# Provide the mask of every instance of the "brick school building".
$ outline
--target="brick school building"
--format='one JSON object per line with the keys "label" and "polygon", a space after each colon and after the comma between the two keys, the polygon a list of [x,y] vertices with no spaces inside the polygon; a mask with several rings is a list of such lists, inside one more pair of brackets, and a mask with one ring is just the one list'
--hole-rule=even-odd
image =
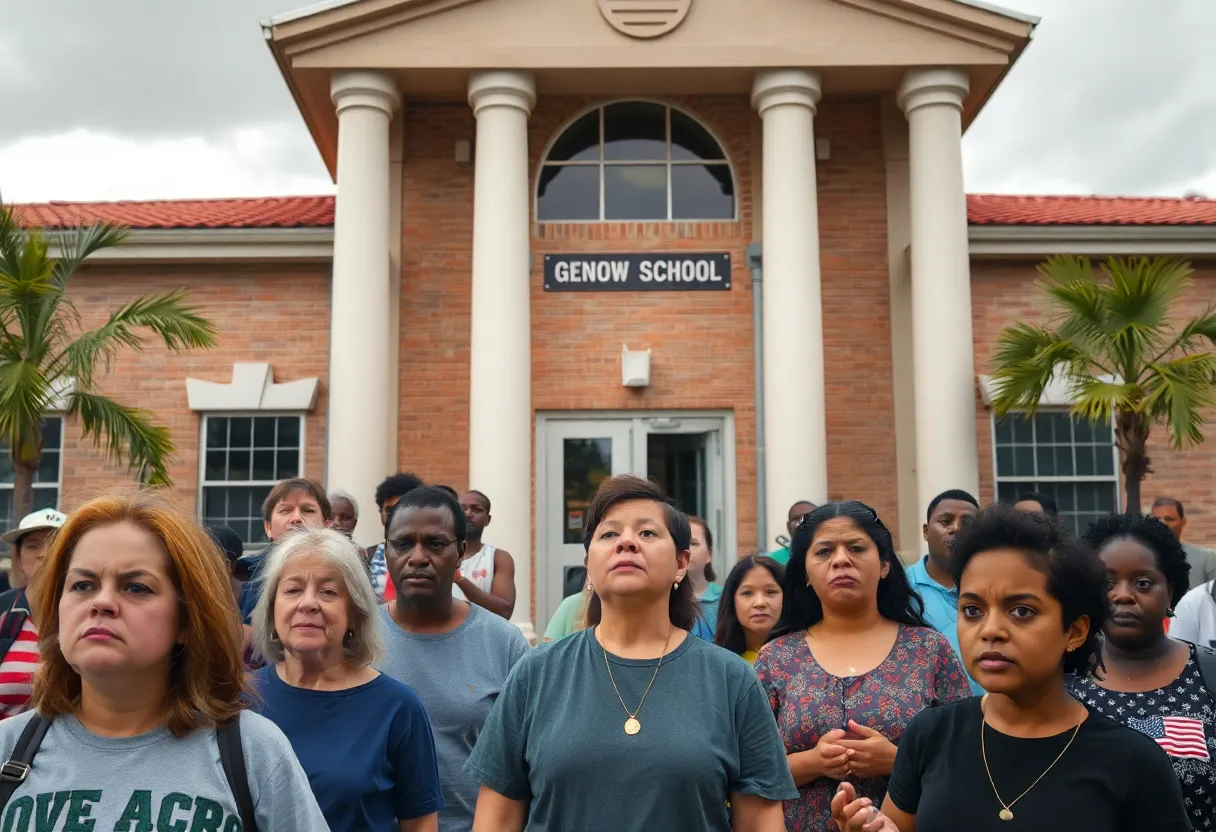
{"label": "brick school building", "polygon": [[[980,3],[934,0],[357,0],[330,2],[264,23],[269,48],[336,183],[337,196],[24,206],[25,222],[52,228],[103,219],[131,226],[130,242],[91,261],[72,288],[86,326],[136,295],[182,287],[220,330],[220,347],[206,353],[124,356],[104,385],[118,400],[150,409],[172,429],[179,453],[172,469],[181,500],[257,541],[260,501],[276,478],[303,474],[355,492],[363,507],[358,538],[379,539],[372,493],[380,478],[397,469],[491,496],[494,520],[487,538],[517,555],[518,624],[538,633],[577,576],[584,509],[602,476],[630,471],[655,478],[713,529],[720,565],[773,544],[793,501],[857,498],[872,504],[913,555],[929,497],[951,486],[973,490],[985,501],[1032,489],[1052,492],[1075,526],[1118,506],[1122,492],[1111,431],[1072,421],[1058,392],[1034,421],[995,421],[988,407],[988,358],[1002,325],[1042,317],[1034,267],[1051,253],[1181,255],[1196,265],[1196,287],[1185,303],[1196,312],[1216,297],[1216,202],[1196,200],[964,195],[960,138],[1028,43],[1036,21]],[[1195,542],[1216,540],[1216,446],[1175,454],[1157,429],[1146,497],[1166,492],[1185,501]],[[38,493],[45,504],[125,479],[69,425],[53,418]]]}

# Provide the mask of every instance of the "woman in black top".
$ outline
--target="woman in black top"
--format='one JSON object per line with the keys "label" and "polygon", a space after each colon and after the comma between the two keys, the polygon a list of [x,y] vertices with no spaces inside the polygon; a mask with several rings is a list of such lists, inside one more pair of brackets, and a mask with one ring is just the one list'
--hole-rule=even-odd
{"label": "woman in black top", "polygon": [[1172,639],[1165,632],[1165,621],[1188,588],[1189,566],[1182,546],[1166,526],[1155,518],[1114,514],[1093,525],[1085,537],[1104,563],[1111,614],[1105,625],[1102,655],[1106,670],[1103,677],[1071,677],[1068,681],[1073,694],[1091,708],[1152,738],[1167,752],[1180,783],[1189,816],[1195,831],[1216,830],[1216,703],[1199,670],[1199,661],[1216,661],[1211,649]]}
{"label": "woman in black top", "polygon": [[1099,662],[1097,635],[1109,614],[1101,561],[1082,543],[1071,538],[1059,521],[997,505],[982,511],[954,538],[949,567],[959,589],[959,642],[967,670],[989,695],[927,709],[912,720],[902,738],[881,813],[855,796],[849,783],[842,784],[833,802],[833,815],[842,830],[873,832],[1015,832],[1019,830],[1100,830],[1104,832],[1188,832],[1190,828],[1177,780],[1165,754],[1152,740],[1104,717],[1073,698],[1065,687],[1065,673],[1093,670]]}

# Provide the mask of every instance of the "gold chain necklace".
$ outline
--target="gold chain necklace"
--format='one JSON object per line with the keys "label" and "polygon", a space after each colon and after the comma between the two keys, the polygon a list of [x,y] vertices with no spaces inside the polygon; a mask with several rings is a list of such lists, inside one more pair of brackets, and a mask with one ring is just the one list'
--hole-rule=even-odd
{"label": "gold chain necklace", "polygon": [[985,694],[981,700],[981,750],[986,772],[995,796],[1003,808],[998,815],[1001,820],[1006,821],[1012,820],[1014,816],[1012,809],[1013,805],[1021,799],[1033,789],[1064,755],[1075,739],[1084,720],[1078,723],[1065,747],[1046,769],[1024,792],[1008,804],[1004,802],[999,793],[991,774],[986,755],[986,749],[984,736],[986,727],[985,706],[989,694]]}
{"label": "gold chain necklace", "polygon": [[646,697],[657,676],[663,662],[671,636],[674,631],[674,625],[670,629],[657,665],[650,681],[646,687],[636,710],[632,712],[626,706],[613,676],[608,658],[608,652],[605,646],[601,643],[607,670],[612,684],[620,702],[628,717],[624,724],[624,730],[627,735],[632,736],[638,734],[641,729],[641,724],[637,717],[644,703]]}

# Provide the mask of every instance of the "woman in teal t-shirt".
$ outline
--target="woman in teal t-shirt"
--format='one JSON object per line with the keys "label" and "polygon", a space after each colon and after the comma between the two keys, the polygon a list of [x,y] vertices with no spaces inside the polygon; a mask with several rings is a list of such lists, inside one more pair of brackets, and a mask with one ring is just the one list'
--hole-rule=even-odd
{"label": "woman in teal t-shirt", "polygon": [[644,479],[623,475],[603,481],[588,511],[583,540],[591,592],[584,631],[537,648],[515,666],[491,712],[464,771],[481,783],[473,832],[495,832],[510,829],[544,832],[693,829],[711,832],[784,832],[782,801],[798,797],[768,700],[750,666],[742,658],[689,634],[697,618],[696,600],[687,577],[691,533],[688,518],[666,502],[660,487]]}

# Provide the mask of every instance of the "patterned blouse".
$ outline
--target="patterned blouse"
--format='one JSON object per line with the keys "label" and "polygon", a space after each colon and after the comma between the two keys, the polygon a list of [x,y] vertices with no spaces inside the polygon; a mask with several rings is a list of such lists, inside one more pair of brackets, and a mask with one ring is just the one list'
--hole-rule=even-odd
{"label": "patterned blouse", "polygon": [[1216,831],[1216,702],[1203,683],[1196,659],[1197,649],[1211,652],[1211,648],[1191,646],[1191,657],[1179,676],[1171,683],[1157,690],[1130,693],[1106,690],[1092,680],[1069,677],[1067,683],[1073,695],[1103,715],[1145,734],[1156,741],[1168,753],[1181,785],[1185,804],[1195,832]]}
{"label": "patterned blouse", "polygon": [[[844,678],[830,674],[817,664],[803,632],[786,634],[762,648],[754,665],[770,701],[788,754],[809,750],[829,731],[846,727],[850,719],[873,729],[897,745],[907,723],[926,707],[971,697],[969,681],[949,641],[933,628],[900,625],[893,649],[876,668],[860,676]],[[800,798],[783,804],[788,832],[823,832],[836,829],[831,819],[830,802],[839,782],[823,776],[800,787]],[[880,806],[886,791],[886,776],[852,780],[859,797],[868,797]]]}

